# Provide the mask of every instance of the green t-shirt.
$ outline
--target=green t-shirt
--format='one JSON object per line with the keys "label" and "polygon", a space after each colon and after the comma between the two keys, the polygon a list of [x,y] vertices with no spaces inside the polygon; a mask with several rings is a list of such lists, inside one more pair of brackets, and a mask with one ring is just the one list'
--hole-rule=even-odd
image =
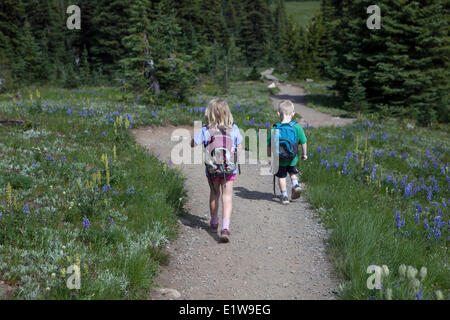
{"label": "green t-shirt", "polygon": [[[299,143],[299,150],[303,144],[307,143],[307,141],[303,128],[297,123],[292,127],[296,129]],[[281,161],[279,162],[279,166],[296,166],[298,162],[298,153],[295,158],[291,161]],[[271,129],[268,135],[267,145],[271,147],[271,134],[272,130]]]}

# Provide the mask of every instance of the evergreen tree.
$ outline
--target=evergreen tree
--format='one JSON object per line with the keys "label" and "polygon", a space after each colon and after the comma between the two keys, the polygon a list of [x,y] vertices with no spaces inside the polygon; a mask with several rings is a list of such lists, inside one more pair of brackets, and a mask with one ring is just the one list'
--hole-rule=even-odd
{"label": "evergreen tree", "polygon": [[19,60],[18,58],[14,67],[15,77],[20,80],[27,83],[32,83],[40,78],[39,74],[41,61],[41,52],[39,47],[36,42],[31,29],[29,22],[25,21],[22,32],[19,35],[19,41],[21,45],[18,49],[17,53],[20,58]]}
{"label": "evergreen tree", "polygon": [[325,7],[328,17],[334,17],[334,22],[327,22],[327,26],[334,25],[334,30],[330,40],[331,52],[327,60],[327,72],[336,82],[336,87],[348,102],[350,98],[350,91],[354,86],[354,79],[358,78],[361,84],[366,90],[367,100],[373,110],[383,111],[388,107],[392,115],[406,115],[415,117],[423,124],[434,122],[439,119],[448,122],[448,109],[444,104],[448,90],[448,58],[449,54],[448,37],[448,25],[442,0],[427,0],[422,2],[397,0],[383,0],[378,3],[382,13],[382,24],[380,30],[371,30],[366,27],[367,15],[361,15],[367,8],[367,1],[355,1],[345,4],[344,9],[340,14],[338,9],[343,9],[341,2],[328,0]]}
{"label": "evergreen tree", "polygon": [[244,5],[244,12],[246,12],[242,20],[241,31],[238,44],[241,47],[249,65],[262,65],[266,62],[267,56],[267,48],[269,48],[271,44],[269,32],[269,24],[268,17],[271,15],[265,0],[247,0]]}
{"label": "evergreen tree", "polygon": [[122,41],[128,34],[128,29],[131,23],[129,16],[128,3],[122,0],[98,0],[95,14],[92,20],[92,26],[95,30],[91,37],[89,52],[91,53],[95,66],[101,65],[104,71],[108,74],[113,74],[116,69],[119,62],[125,55],[126,51]]}

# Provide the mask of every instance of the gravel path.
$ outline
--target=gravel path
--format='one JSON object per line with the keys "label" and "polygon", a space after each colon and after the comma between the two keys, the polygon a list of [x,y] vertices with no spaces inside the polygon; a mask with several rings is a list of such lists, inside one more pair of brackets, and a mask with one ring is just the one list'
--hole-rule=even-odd
{"label": "gravel path", "polygon": [[[187,213],[179,219],[179,237],[168,245],[167,251],[171,257],[169,265],[163,267],[155,280],[157,286],[150,294],[149,299],[186,299],[190,300],[207,299],[272,299],[291,300],[314,299],[337,299],[334,293],[339,284],[325,250],[325,242],[330,233],[322,225],[317,215],[309,206],[303,196],[291,202],[290,206],[282,206],[273,194],[273,177],[259,175],[261,165],[241,165],[242,173],[235,182],[233,202],[233,213],[231,221],[231,242],[227,244],[218,243],[218,236],[209,232],[209,188],[204,172],[204,165],[179,165],[186,178],[186,187],[188,192]],[[271,99],[275,108],[281,99],[291,99],[295,104],[296,112],[300,113],[305,121],[314,126],[327,125],[343,125],[353,121],[323,114],[305,106],[303,102],[305,93],[302,88],[286,84],[280,85],[281,93]],[[162,161],[169,162],[172,148],[177,142],[171,142],[171,134],[175,129],[184,128],[193,133],[193,127],[178,127],[169,126],[156,128],[141,128],[133,131],[136,137],[137,142],[155,154],[159,154]]]}
{"label": "gravel path", "polygon": [[276,83],[277,87],[280,89],[280,93],[272,97],[272,102],[274,106],[277,106],[281,100],[291,100],[295,105],[295,111],[303,117],[300,122],[303,126],[307,123],[315,127],[322,126],[343,126],[351,123],[357,119],[336,117],[331,115],[322,113],[305,105],[305,99],[306,93],[303,88],[287,84],[281,84],[277,78],[272,75],[273,69],[268,69],[261,74],[266,78]]}

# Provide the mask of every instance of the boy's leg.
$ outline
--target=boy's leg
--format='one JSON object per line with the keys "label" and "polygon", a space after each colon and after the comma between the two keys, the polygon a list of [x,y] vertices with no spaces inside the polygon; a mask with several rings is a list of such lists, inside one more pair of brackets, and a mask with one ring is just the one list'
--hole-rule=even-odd
{"label": "boy's leg", "polygon": [[298,176],[298,171],[296,167],[290,167],[289,170],[288,169],[291,178],[292,184],[292,194],[291,198],[293,199],[297,199],[300,197],[301,193],[301,189],[299,185]]}
{"label": "boy's leg", "polygon": [[287,184],[286,180],[287,174],[287,167],[285,166],[280,166],[278,171],[276,175],[279,179],[279,185],[281,193],[281,197],[280,200],[282,204],[289,204],[289,202],[287,192]]}

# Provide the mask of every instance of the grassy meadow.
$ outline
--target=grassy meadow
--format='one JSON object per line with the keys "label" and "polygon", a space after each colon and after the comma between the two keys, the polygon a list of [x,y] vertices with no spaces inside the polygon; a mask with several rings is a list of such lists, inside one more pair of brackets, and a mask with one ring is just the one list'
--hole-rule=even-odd
{"label": "grassy meadow", "polygon": [[299,25],[306,26],[311,22],[315,14],[317,14],[320,9],[320,1],[286,1],[285,4],[286,10],[288,14],[288,17],[292,17]]}
{"label": "grassy meadow", "polygon": [[[327,248],[338,273],[345,281],[339,291],[340,297],[346,299],[434,299],[438,290],[448,299],[450,289],[448,246],[450,239],[450,180],[449,176],[450,144],[448,127],[438,130],[413,127],[409,124],[396,120],[387,120],[383,122],[361,120],[344,128],[307,128],[306,132],[309,142],[309,160],[300,164],[302,179],[306,182],[308,199],[318,211],[326,226],[334,230]],[[367,285],[369,265],[387,266],[390,270],[389,275],[382,278],[382,290],[368,290]],[[427,269],[426,276],[417,274],[411,278],[398,269],[401,265],[412,266],[412,275],[423,267]]]}

